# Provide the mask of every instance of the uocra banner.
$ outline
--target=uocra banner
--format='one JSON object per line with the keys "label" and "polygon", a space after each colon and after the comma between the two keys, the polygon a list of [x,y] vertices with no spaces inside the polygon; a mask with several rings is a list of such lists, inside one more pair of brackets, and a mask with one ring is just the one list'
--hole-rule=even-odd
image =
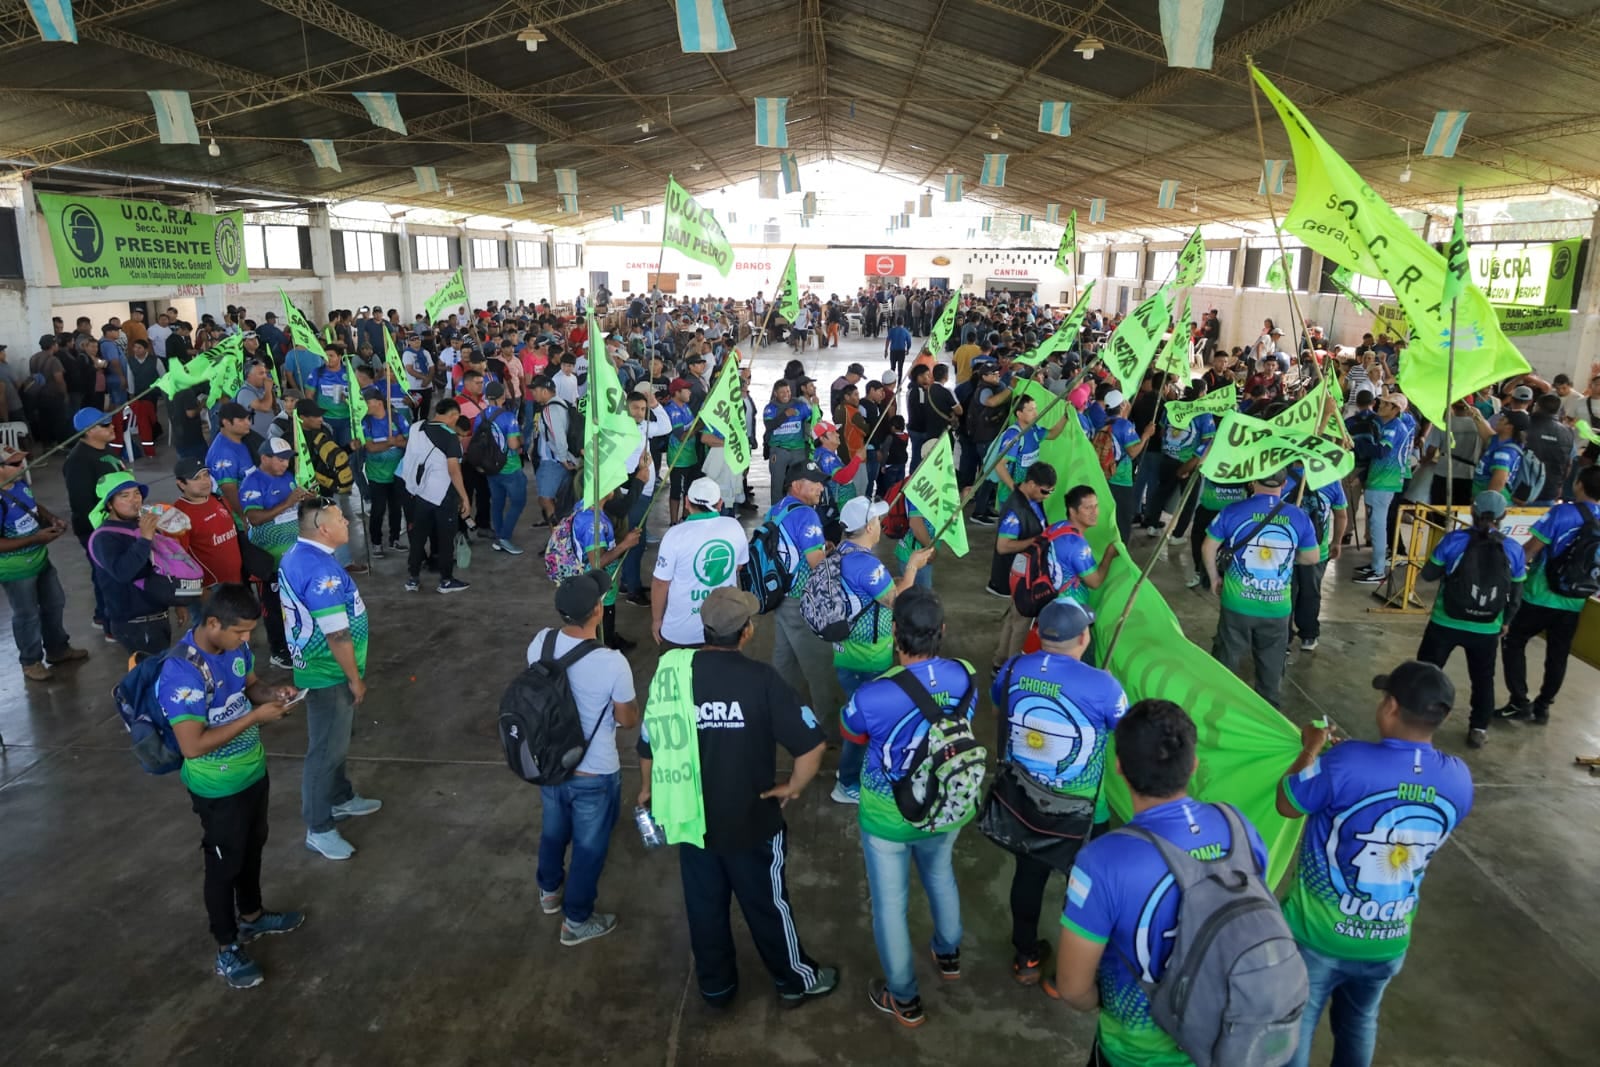
{"label": "uocra banner", "polygon": [[38,201],[45,216],[62,287],[130,285],[173,286],[248,282],[240,212],[212,215],[152,202],[38,193]]}

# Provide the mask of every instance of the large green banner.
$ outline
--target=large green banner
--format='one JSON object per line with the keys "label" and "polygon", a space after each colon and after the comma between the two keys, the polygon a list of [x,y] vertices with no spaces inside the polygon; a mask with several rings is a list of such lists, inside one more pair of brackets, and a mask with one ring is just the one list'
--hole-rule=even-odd
{"label": "large green banner", "polygon": [[702,208],[682,186],[670,176],[664,194],[664,214],[663,245],[677,250],[692,259],[717,268],[721,276],[728,277],[733,265],[733,255],[730,243],[710,209]]}
{"label": "large green banner", "polygon": [[443,286],[425,301],[425,314],[429,324],[437,322],[443,317],[455,312],[457,308],[465,304],[468,298],[462,269],[458,267]]}
{"label": "large green banner", "polygon": [[245,262],[241,213],[206,214],[154,202],[37,193],[40,209],[45,217],[62,287],[151,286],[165,290],[178,285],[241,283],[250,280]]}
{"label": "large green banner", "polygon": [[[1206,802],[1224,801],[1236,806],[1260,832],[1269,852],[1269,883],[1276,884],[1293,862],[1301,821],[1284,819],[1276,810],[1276,785],[1300,750],[1299,730],[1230,671],[1189,640],[1157,588],[1148,582],[1139,588],[1108,663],[1100,663],[1123,685],[1130,701],[1165,698],[1187,710],[1198,730],[1199,763],[1189,795]],[[1056,466],[1063,489],[1085,483],[1096,491],[1101,507],[1099,523],[1084,533],[1098,556],[1116,536],[1114,503],[1092,447],[1083,433],[1069,430],[1042,445],[1039,458]],[[1138,579],[1138,567],[1126,553],[1118,553],[1102,586],[1089,592],[1097,648],[1106,649]],[[1124,780],[1108,770],[1105,793],[1111,806],[1123,820],[1131,817],[1131,803]],[[1056,492],[1045,502],[1047,517],[1053,522],[1065,518],[1065,492]],[[1041,405],[1051,397],[1035,382],[1021,384],[1018,395],[1033,395]]]}
{"label": "large green banner", "polygon": [[1168,291],[1164,286],[1142,302],[1116,328],[1101,353],[1105,365],[1117,379],[1124,393],[1130,396],[1136,392],[1150,365],[1156,350],[1170,325],[1170,310],[1167,300]]}

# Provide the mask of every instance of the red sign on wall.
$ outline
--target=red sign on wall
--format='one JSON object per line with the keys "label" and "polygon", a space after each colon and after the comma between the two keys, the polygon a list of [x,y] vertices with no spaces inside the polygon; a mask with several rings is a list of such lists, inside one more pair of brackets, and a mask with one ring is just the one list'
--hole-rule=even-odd
{"label": "red sign on wall", "polygon": [[869,254],[865,256],[864,271],[866,275],[878,277],[904,276],[906,269],[906,255],[876,254]]}

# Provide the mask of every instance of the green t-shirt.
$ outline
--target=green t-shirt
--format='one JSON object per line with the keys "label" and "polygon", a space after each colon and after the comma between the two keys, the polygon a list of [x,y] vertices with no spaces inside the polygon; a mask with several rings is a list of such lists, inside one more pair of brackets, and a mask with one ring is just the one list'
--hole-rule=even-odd
{"label": "green t-shirt", "polygon": [[390,419],[369,417],[364,420],[364,427],[369,441],[390,441],[394,446],[378,452],[370,452],[366,454],[364,470],[367,481],[377,484],[388,484],[393,482],[398,468],[403,459],[407,429],[403,417],[396,413],[391,428]]}
{"label": "green t-shirt", "polygon": [[[229,652],[211,655],[197,648],[191,634],[183,637],[164,663],[157,684],[157,700],[169,722],[198,721],[208,728],[223,726],[249,713],[254,708],[245,691],[254,660],[247,644]],[[195,795],[211,798],[235,795],[257,782],[266,775],[265,752],[257,726],[251,726],[222,746],[199,757],[185,758],[179,774],[186,787]],[[207,675],[210,679],[210,697],[207,701]]]}
{"label": "green t-shirt", "polygon": [[[9,539],[26,537],[38,532],[37,506],[29,486],[21,480],[0,490],[0,537]],[[43,572],[48,562],[47,545],[34,544],[0,554],[0,583],[24,580],[35,577]]]}
{"label": "green t-shirt", "polygon": [[1207,529],[1207,538],[1218,541],[1231,556],[1228,566],[1221,574],[1221,607],[1236,613],[1259,618],[1283,618],[1291,614],[1291,584],[1297,552],[1318,545],[1314,526],[1303,510],[1287,502],[1262,526],[1278,498],[1260,493],[1222,510]]}

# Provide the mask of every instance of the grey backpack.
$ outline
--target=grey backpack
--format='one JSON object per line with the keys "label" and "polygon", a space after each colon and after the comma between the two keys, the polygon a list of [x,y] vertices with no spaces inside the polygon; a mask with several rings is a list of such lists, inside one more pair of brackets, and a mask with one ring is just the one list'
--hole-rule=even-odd
{"label": "grey backpack", "polygon": [[1159,983],[1140,982],[1150,1000],[1152,1018],[1199,1067],[1279,1067],[1290,1060],[1298,1044],[1300,1020],[1309,995],[1307,971],[1275,897],[1255,872],[1244,821],[1229,804],[1215,805],[1228,821],[1229,849],[1218,861],[1203,861],[1140,826],[1128,825],[1115,832],[1136,836],[1156,846],[1181,892],[1174,948]]}

